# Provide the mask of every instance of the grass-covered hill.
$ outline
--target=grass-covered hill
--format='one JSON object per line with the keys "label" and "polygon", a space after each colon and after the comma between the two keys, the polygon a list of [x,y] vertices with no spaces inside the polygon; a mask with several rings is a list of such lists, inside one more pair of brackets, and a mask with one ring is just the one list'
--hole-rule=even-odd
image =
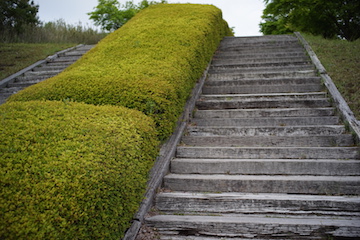
{"label": "grass-covered hill", "polygon": [[0,106],[0,239],[120,239],[130,224],[133,216],[136,212],[146,188],[147,177],[159,150],[159,143],[171,134],[188,96],[196,81],[202,74],[222,38],[231,33],[218,8],[208,5],[178,4],[163,4],[149,7],[138,14],[123,27],[109,35],[79,61],[60,75],[28,88],[15,95],[6,103]]}

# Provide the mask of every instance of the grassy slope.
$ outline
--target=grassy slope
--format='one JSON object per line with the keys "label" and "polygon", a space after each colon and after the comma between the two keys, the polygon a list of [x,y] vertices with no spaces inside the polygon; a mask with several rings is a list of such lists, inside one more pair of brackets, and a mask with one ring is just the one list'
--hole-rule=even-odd
{"label": "grassy slope", "polygon": [[77,44],[60,44],[52,43],[40,44],[18,43],[0,43],[0,56],[1,54],[0,63],[0,80],[5,78],[28,66],[57,52],[73,46]]}
{"label": "grassy slope", "polygon": [[360,43],[360,39],[356,41],[352,42],[341,40],[330,40],[304,34],[303,35],[309,43],[313,49],[328,72],[328,73],[347,102],[354,113],[357,119],[360,119]]}

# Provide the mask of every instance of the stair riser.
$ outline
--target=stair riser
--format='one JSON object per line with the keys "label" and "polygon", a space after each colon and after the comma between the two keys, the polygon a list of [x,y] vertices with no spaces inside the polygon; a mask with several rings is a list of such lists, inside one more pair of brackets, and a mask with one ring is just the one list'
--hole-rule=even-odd
{"label": "stair riser", "polygon": [[242,119],[236,118],[229,118],[207,119],[192,119],[191,124],[198,126],[296,126],[319,125],[335,125],[339,123],[339,117],[332,116],[328,117],[322,116],[324,117],[299,117],[289,118],[291,117],[283,118],[279,117],[269,118],[246,118]]}
{"label": "stair riser", "polygon": [[348,146],[352,146],[354,143],[353,137],[349,134],[347,135],[325,136],[307,136],[285,137],[268,136],[264,137],[231,137],[227,136],[217,137],[216,136],[206,137],[184,136],[181,143],[190,146],[218,147],[325,147]]}
{"label": "stair riser", "polygon": [[289,85],[287,84],[295,85],[293,84],[300,85],[313,85],[318,84],[320,86],[321,82],[319,78],[284,78],[282,79],[254,79],[248,80],[218,81],[214,80],[210,81],[210,80],[205,82],[205,87],[227,87],[252,86],[250,85],[256,86],[260,86],[264,85],[268,86],[275,85]]}
{"label": "stair riser", "polygon": [[255,79],[264,78],[270,78],[268,79],[275,78],[279,78],[300,77],[313,77],[317,76],[315,71],[311,71],[305,70],[307,71],[299,71],[285,72],[287,71],[281,72],[283,71],[275,72],[250,72],[246,73],[222,74],[210,74],[208,77],[209,80],[231,80],[242,79],[257,78]]}
{"label": "stair riser", "polygon": [[202,118],[206,119],[217,118],[243,118],[264,117],[287,117],[310,116],[329,116],[334,115],[334,108],[310,108],[306,109],[302,108],[294,108],[292,109],[258,109],[236,110],[197,110],[194,115],[195,118]]}
{"label": "stair riser", "polygon": [[298,92],[302,93],[307,92],[316,92],[325,90],[323,86],[318,84],[311,84],[307,85],[260,85],[256,86],[252,85],[236,86],[227,86],[219,87],[215,86],[215,87],[204,86],[203,90],[203,94],[244,94],[267,93],[283,93]]}
{"label": "stair riser", "polygon": [[156,208],[162,212],[173,213],[185,212],[192,213],[196,212],[200,213],[204,212],[211,213],[217,213],[228,214],[232,213],[237,214],[241,213],[278,214],[304,215],[308,214],[329,215],[339,216],[340,215],[349,215],[354,213],[354,209],[360,209],[360,202],[347,199],[347,201],[343,201],[336,199],[337,197],[326,199],[298,199],[290,198],[286,199],[282,198],[273,198],[269,194],[266,199],[255,198],[256,196],[251,197],[232,194],[192,194],[180,194],[175,193],[171,194],[159,194],[156,199],[155,204]]}
{"label": "stair riser", "polygon": [[159,232],[172,237],[181,236],[185,239],[195,239],[194,236],[204,237],[204,239],[211,239],[214,235],[220,239],[232,239],[237,237],[247,239],[288,239],[305,240],[324,239],[325,236],[340,236],[349,238],[337,238],[340,239],[356,239],[360,231],[358,226],[347,227],[346,223],[351,224],[351,221],[342,221],[338,220],[315,222],[317,221],[310,221],[306,224],[302,224],[284,219],[274,219],[273,222],[251,221],[247,222],[246,218],[243,220],[222,220],[216,221],[213,216],[213,220],[208,220],[204,216],[189,218],[185,216],[169,216],[169,218],[163,218],[155,216],[146,220],[146,224],[151,227],[158,229]]}
{"label": "stair riser", "polygon": [[211,68],[208,72],[210,75],[215,74],[219,75],[222,74],[231,75],[251,73],[262,73],[267,71],[280,73],[287,72],[309,71],[313,71],[314,67],[311,65],[301,65],[297,66],[272,66],[266,67],[268,66],[262,67],[263,66],[255,67],[223,67]]}
{"label": "stair riser", "polygon": [[308,181],[306,176],[301,179],[296,180],[266,179],[257,179],[241,180],[236,178],[221,179],[217,179],[215,175],[207,175],[211,177],[200,178],[202,177],[194,178],[173,178],[167,175],[164,179],[164,187],[173,191],[202,192],[238,192],[245,193],[249,192],[254,193],[277,193],[300,194],[312,194],[333,195],[360,194],[360,187],[359,179],[351,181],[338,181],[338,179],[333,181],[323,181],[319,180],[313,181]]}
{"label": "stair riser", "polygon": [[310,62],[309,58],[304,56],[284,57],[261,58],[257,59],[249,58],[236,58],[235,55],[232,59],[224,58],[219,56],[219,57],[214,56],[214,57],[211,64],[213,66],[226,65],[247,64],[251,64],[256,63],[254,64],[273,63],[283,63],[302,62],[306,62],[306,63]]}
{"label": "stair riser", "polygon": [[319,160],[311,161],[283,160],[285,161],[253,160],[255,161],[243,160],[224,160],[198,159],[200,160],[192,159],[189,160],[185,159],[174,159],[171,164],[171,172],[179,174],[231,174],[260,175],[307,175],[330,176],[360,176],[360,161],[323,161]]}
{"label": "stair riser", "polygon": [[227,158],[232,159],[236,159],[240,158],[245,159],[356,159],[360,157],[358,149],[354,148],[240,148],[232,147],[234,148],[226,147],[177,147],[177,158],[208,158],[212,159],[216,158],[223,159]]}
{"label": "stair riser", "polygon": [[214,109],[214,110],[227,109],[243,109],[266,108],[294,108],[307,107],[305,108],[313,107],[317,108],[322,107],[329,107],[331,106],[330,102],[326,99],[320,99],[318,100],[293,100],[283,101],[279,100],[267,101],[222,101],[223,102],[215,101],[198,101],[196,104],[197,108],[201,110]]}
{"label": "stair riser", "polygon": [[239,127],[218,128],[212,127],[193,127],[189,126],[187,130],[187,135],[192,136],[229,136],[227,137],[236,136],[244,136],[248,137],[253,136],[262,136],[260,137],[270,136],[319,136],[336,135],[345,133],[345,128],[342,126],[330,126],[316,127],[318,126],[298,127],[254,127],[256,128],[246,127],[241,128]]}
{"label": "stair riser", "polygon": [[307,58],[308,60],[308,56],[302,51],[298,52],[282,52],[270,53],[272,52],[266,53],[259,52],[253,53],[246,53],[238,54],[230,52],[224,52],[220,54],[216,54],[213,58],[214,61],[239,60],[239,61],[244,60],[244,61],[248,60],[252,61],[273,60],[277,61],[275,60],[282,58]]}

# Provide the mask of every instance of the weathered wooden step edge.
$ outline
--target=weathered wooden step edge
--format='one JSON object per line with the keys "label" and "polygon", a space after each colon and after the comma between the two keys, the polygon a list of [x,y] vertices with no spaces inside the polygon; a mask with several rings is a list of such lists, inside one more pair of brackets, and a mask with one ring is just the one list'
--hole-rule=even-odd
{"label": "weathered wooden step edge", "polygon": [[[343,237],[358,237],[360,232],[360,227],[354,223],[353,219],[342,218],[334,219],[330,218],[326,219],[320,219],[315,216],[304,219],[286,217],[286,218],[255,216],[248,216],[244,215],[239,217],[233,216],[191,216],[169,215],[157,215],[148,219],[147,223],[156,228],[165,234],[178,235],[186,236],[187,235],[195,235],[207,237],[212,237],[217,236],[221,239],[227,238],[231,239],[235,237],[256,238],[267,238],[272,237],[277,239],[283,237],[287,239],[310,239],[321,239],[324,235],[328,234],[335,237],[339,235]],[[349,227],[356,229],[351,231]]]}
{"label": "weathered wooden step edge", "polygon": [[302,175],[335,176],[360,176],[360,161],[356,159],[354,160],[330,159],[226,159],[180,158],[176,158],[171,161],[171,172],[175,174],[216,174],[239,175]]}
{"label": "weathered wooden step edge", "polygon": [[184,211],[190,211],[194,213],[200,213],[204,212],[229,214],[230,213],[256,213],[260,214],[273,213],[287,214],[289,215],[310,214],[327,215],[332,214],[340,216],[343,215],[349,215],[353,213],[360,217],[360,212],[354,212],[354,209],[360,209],[360,197],[356,196],[332,196],[289,194],[273,194],[269,193],[265,194],[241,193],[234,192],[214,193],[175,192],[160,192],[156,198],[156,211],[164,212],[168,214]]}

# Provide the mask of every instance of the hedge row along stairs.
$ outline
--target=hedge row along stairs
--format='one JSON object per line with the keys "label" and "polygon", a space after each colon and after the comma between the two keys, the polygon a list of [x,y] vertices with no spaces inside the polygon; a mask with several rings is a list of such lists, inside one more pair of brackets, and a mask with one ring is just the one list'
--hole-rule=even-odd
{"label": "hedge row along stairs", "polygon": [[10,96],[29,86],[33,85],[40,82],[57,75],[69,66],[75,62],[87,52],[95,45],[78,45],[78,46],[61,51],[52,56],[51,56],[32,65],[5,79],[0,82],[0,104],[5,103],[9,96]]}
{"label": "hedge row along stairs", "polygon": [[161,193],[157,194],[154,208],[146,218],[146,224],[158,230],[162,239],[300,239],[360,239],[360,157],[359,148],[339,117],[329,98],[313,65],[296,37],[289,35],[279,36],[247,37],[243,38],[225,37],[214,57],[201,95],[196,104],[196,111],[177,150],[176,156],[171,162],[170,173],[165,176]]}

